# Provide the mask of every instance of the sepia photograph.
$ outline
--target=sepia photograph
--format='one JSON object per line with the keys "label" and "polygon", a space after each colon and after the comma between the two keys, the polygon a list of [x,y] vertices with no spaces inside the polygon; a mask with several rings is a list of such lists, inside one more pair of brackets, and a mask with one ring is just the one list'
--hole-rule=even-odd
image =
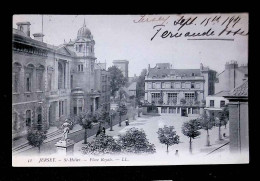
{"label": "sepia photograph", "polygon": [[116,166],[200,165],[209,164],[249,164],[249,123],[248,100],[248,53],[249,13],[181,14],[114,15],[63,15],[41,14],[14,14],[12,20],[12,167],[18,167]]}

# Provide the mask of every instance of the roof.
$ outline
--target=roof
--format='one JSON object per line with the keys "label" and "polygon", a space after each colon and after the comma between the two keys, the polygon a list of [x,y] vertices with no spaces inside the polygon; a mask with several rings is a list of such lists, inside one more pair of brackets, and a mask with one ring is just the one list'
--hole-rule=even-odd
{"label": "roof", "polygon": [[130,90],[136,90],[136,85],[137,83],[136,82],[132,82],[128,87],[127,89]]}
{"label": "roof", "polygon": [[208,95],[211,97],[219,97],[228,96],[230,93],[230,91],[221,91],[213,95]]}
{"label": "roof", "polygon": [[157,78],[162,78],[164,76],[176,75],[179,76],[192,76],[192,73],[194,73],[193,77],[194,76],[200,76],[201,74],[200,69],[162,69],[154,68],[150,68],[148,72],[148,73],[147,77],[149,78],[153,78],[155,76]]}
{"label": "roof", "polygon": [[238,86],[232,90],[230,92],[230,96],[239,97],[239,96],[243,97],[247,97],[248,95],[248,80],[246,80],[239,86]]}

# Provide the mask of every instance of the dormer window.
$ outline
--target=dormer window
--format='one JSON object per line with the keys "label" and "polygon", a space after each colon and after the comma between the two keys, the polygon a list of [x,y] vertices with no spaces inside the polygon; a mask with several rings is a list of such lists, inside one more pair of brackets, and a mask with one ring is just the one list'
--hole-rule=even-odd
{"label": "dormer window", "polygon": [[195,76],[194,72],[193,74],[192,72],[192,76]]}

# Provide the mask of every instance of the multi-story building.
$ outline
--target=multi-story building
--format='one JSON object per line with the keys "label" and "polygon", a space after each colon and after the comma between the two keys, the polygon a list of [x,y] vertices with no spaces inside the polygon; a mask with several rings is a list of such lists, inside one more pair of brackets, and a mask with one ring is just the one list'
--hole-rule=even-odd
{"label": "multi-story building", "polygon": [[215,84],[215,92],[218,93],[221,91],[230,91],[236,87],[244,82],[248,77],[248,67],[249,66],[245,65],[238,66],[238,64],[236,61],[232,61],[229,63],[228,61],[225,65],[225,68],[221,73],[217,74],[217,76]]}
{"label": "multi-story building", "polygon": [[[96,58],[94,52],[94,48],[95,42],[91,33],[84,23],[82,27],[78,31],[76,39],[58,46],[54,46],[43,42],[43,34],[39,33],[33,34],[34,39],[30,37],[30,22],[21,22],[17,24],[17,29],[13,29],[13,93],[12,97],[13,129],[13,137],[21,136],[26,134],[26,130],[34,124],[44,129],[48,129],[49,127],[54,125],[62,118],[90,110],[94,112],[100,105],[109,101],[110,94],[109,83],[109,74],[105,69],[95,68],[95,64]],[[101,78],[106,75],[106,82]],[[102,89],[105,85],[106,89]]]}
{"label": "multi-story building", "polygon": [[218,74],[217,75],[215,86],[215,90],[216,94],[206,97],[206,105],[205,110],[207,110],[208,114],[213,117],[223,110],[223,108],[230,102],[224,97],[230,95],[230,91],[232,90],[239,85],[241,85],[244,81],[248,79],[248,70],[247,65],[243,65],[239,66],[238,65],[236,61],[231,61],[229,64],[228,61],[225,65],[225,70]]}
{"label": "multi-story building", "polygon": [[114,60],[113,62],[114,66],[118,67],[122,72],[125,78],[127,78],[128,81],[128,67],[129,61],[125,60]]}
{"label": "multi-story building", "polygon": [[173,69],[170,63],[158,63],[154,68],[150,68],[149,64],[148,69],[147,75],[145,79],[145,99],[144,97],[146,103],[154,103],[158,107],[159,113],[165,113],[178,114],[184,116],[196,114],[200,113],[201,104],[208,94],[209,95],[214,94],[214,83],[216,72],[206,67],[201,64],[200,69]]}

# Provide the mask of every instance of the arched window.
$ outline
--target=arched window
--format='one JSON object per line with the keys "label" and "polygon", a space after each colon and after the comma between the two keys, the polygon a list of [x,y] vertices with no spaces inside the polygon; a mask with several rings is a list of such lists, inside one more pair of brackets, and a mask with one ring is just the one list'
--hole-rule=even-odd
{"label": "arched window", "polygon": [[32,74],[33,76],[34,65],[30,64],[29,64],[26,69],[25,74],[25,88],[26,92],[31,92],[32,90]]}
{"label": "arched window", "polygon": [[43,91],[43,78],[44,66],[40,65],[37,69],[36,71],[37,83],[37,90],[39,91]]}
{"label": "arched window", "polygon": [[16,62],[15,64],[14,62],[13,71],[13,91],[14,93],[18,93],[19,91],[19,84],[20,76],[21,64],[20,64]]}
{"label": "arched window", "polygon": [[64,87],[64,69],[61,63],[59,61],[58,66],[58,89],[63,89]]}
{"label": "arched window", "polygon": [[27,110],[26,113],[26,126],[29,126],[30,128],[31,124],[31,110]]}

